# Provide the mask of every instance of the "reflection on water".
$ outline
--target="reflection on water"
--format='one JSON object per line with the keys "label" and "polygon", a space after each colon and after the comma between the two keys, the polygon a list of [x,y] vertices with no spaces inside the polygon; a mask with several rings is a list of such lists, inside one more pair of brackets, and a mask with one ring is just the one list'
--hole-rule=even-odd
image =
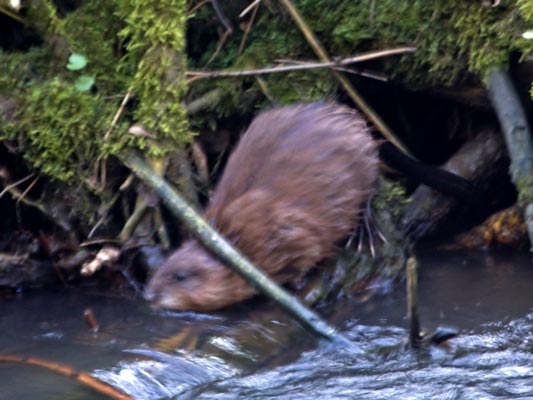
{"label": "reflection on water", "polygon": [[454,341],[454,349],[451,353],[441,349],[435,348],[417,353],[409,351],[401,351],[379,356],[380,349],[393,343],[402,341],[406,334],[405,330],[396,328],[360,326],[354,325],[350,327],[354,341],[360,341],[367,350],[366,356],[351,358],[322,346],[318,349],[305,353],[294,363],[249,376],[235,377],[192,392],[192,398],[218,399],[259,398],[307,399],[311,398],[336,399],[494,399],[533,398],[533,362],[532,343],[533,314],[525,318],[514,320],[512,326],[503,330],[501,324],[489,324],[481,334],[467,334]]}
{"label": "reflection on water", "polygon": [[[420,255],[420,296],[422,325],[430,331],[441,324],[460,327],[461,335],[450,341],[448,348],[432,348],[414,351],[404,349],[402,345],[407,335],[405,315],[405,296],[402,286],[361,304],[338,304],[331,320],[343,328],[351,339],[365,351],[363,356],[332,348],[327,343],[311,340],[273,307],[255,303],[252,310],[244,308],[212,315],[154,312],[140,302],[129,302],[73,293],[32,294],[18,301],[1,304],[0,325],[0,353],[29,354],[73,365],[77,368],[89,371],[140,399],[172,398],[227,399],[269,398],[300,399],[518,399],[533,398],[533,303],[531,299],[533,268],[528,254],[434,253]],[[27,367],[0,364],[0,399],[53,399],[96,398],[91,392],[61,378]],[[104,330],[96,335],[88,333],[81,316],[86,306],[92,306]],[[288,347],[280,339],[280,330],[300,337]]]}
{"label": "reflection on water", "polygon": [[249,376],[240,376],[219,382],[192,392],[194,398],[226,399],[241,398],[273,398],[296,399],[312,398],[339,399],[428,399],[533,398],[533,313],[523,318],[516,319],[506,326],[499,322],[486,324],[481,333],[466,333],[453,341],[452,349],[433,348],[416,352],[399,349],[392,351],[396,344],[403,341],[407,333],[404,329],[392,327],[351,324],[349,330],[354,341],[360,343],[366,350],[365,356],[352,358],[340,351],[333,351],[324,344],[317,349],[305,352],[296,362]]}

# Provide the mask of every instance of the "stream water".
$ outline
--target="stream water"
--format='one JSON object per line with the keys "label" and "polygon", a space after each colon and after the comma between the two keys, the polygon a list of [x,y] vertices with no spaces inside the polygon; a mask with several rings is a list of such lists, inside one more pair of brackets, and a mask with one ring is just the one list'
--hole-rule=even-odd
{"label": "stream water", "polygon": [[[445,347],[425,347],[417,351],[406,349],[403,344],[407,335],[404,286],[387,288],[367,301],[338,304],[330,321],[341,328],[361,352],[337,348],[311,337],[273,306],[260,301],[215,314],[174,313],[151,310],[144,302],[109,298],[93,293],[74,291],[39,291],[24,293],[16,300],[0,303],[0,354],[14,354],[38,357],[86,371],[118,387],[137,399],[314,399],[533,399],[533,267],[530,255],[522,253],[433,252],[420,255],[419,279],[422,327],[430,332],[440,325],[457,326],[461,335],[449,341]],[[99,399],[104,397],[70,379],[36,367],[9,363],[0,363],[0,399]],[[88,306],[93,310],[101,326],[100,333],[90,333],[81,315]]]}

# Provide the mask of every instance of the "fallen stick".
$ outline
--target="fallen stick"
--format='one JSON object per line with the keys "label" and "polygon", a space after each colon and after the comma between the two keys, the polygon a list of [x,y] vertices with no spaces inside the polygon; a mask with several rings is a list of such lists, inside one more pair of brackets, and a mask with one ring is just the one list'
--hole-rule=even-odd
{"label": "fallen stick", "polygon": [[234,77],[251,76],[268,74],[303,70],[327,68],[334,68],[360,62],[367,61],[387,56],[399,54],[412,53],[416,50],[414,47],[403,47],[394,49],[373,52],[336,61],[326,62],[316,62],[300,63],[296,65],[285,66],[281,66],[249,70],[223,71],[186,71],[185,74],[196,79],[207,78],[230,77]]}

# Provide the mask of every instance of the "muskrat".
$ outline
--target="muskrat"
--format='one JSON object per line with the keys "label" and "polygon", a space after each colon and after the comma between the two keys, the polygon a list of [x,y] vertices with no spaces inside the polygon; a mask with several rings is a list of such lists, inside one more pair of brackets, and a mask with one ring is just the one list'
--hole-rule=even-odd
{"label": "muskrat", "polygon": [[[279,283],[284,283],[298,279],[325,257],[332,255],[339,241],[348,236],[356,226],[361,213],[361,205],[366,202],[374,187],[378,172],[378,152],[364,120],[356,111],[337,104],[313,103],[280,107],[262,113],[256,117],[230,157],[222,177],[204,214],[205,219],[231,242],[257,266]],[[147,285],[146,297],[158,306],[170,309],[205,311],[221,308],[248,298],[255,294],[254,289],[195,239],[189,239],[156,271]]]}

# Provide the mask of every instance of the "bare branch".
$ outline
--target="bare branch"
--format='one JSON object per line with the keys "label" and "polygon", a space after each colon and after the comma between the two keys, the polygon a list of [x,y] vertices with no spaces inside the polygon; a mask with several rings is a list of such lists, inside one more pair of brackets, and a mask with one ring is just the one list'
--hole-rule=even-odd
{"label": "bare branch", "polygon": [[207,78],[230,77],[234,77],[251,76],[292,71],[325,68],[332,68],[375,59],[398,54],[412,53],[417,49],[413,47],[403,47],[401,48],[391,49],[374,52],[330,62],[300,63],[298,65],[282,66],[258,69],[250,70],[228,71],[188,71],[184,74],[193,77],[193,80]]}

